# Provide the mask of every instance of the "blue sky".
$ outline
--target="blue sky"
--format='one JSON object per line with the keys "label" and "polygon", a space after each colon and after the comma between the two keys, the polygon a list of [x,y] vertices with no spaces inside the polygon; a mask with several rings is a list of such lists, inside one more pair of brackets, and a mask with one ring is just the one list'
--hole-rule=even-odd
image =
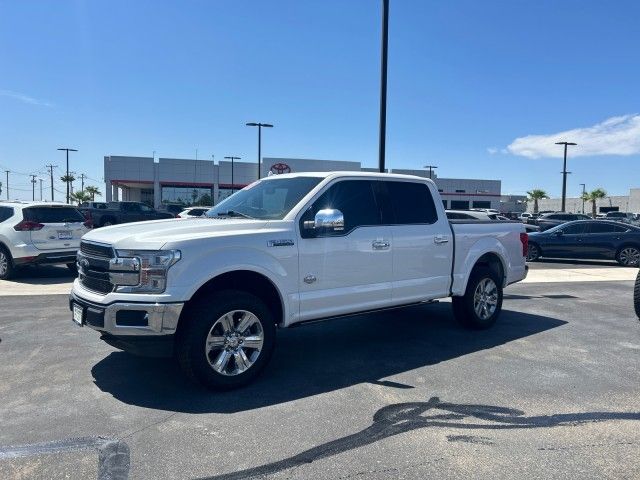
{"label": "blue sky", "polygon": [[[0,1],[0,168],[11,170],[12,197],[30,198],[29,173],[44,172],[45,163],[64,164],[63,154],[55,148],[68,145],[80,149],[72,157],[72,170],[101,181],[103,155],[118,154],[191,158],[206,158],[236,155],[252,161],[256,158],[256,131],[243,125],[248,121],[272,122],[276,127],[263,135],[263,156],[356,160],[374,168],[377,164],[380,20],[379,0],[107,1]],[[391,0],[390,16],[387,167],[418,168],[429,163],[437,165],[440,177],[502,178],[504,193],[520,193],[537,186],[556,196],[561,192],[561,149],[552,143],[569,135],[582,144],[570,152],[568,194],[578,194],[582,182],[589,188],[602,187],[612,194],[627,194],[629,187],[640,187],[640,63],[638,59],[640,3],[633,1],[459,1]]]}

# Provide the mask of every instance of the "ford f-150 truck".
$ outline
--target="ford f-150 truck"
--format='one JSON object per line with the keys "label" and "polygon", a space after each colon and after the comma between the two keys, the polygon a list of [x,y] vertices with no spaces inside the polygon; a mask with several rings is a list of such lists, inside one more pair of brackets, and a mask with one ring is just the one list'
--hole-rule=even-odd
{"label": "ford f-150 truck", "polygon": [[107,227],[87,233],[82,240],[77,262],[79,273],[69,298],[73,321],[99,331],[107,344],[141,355],[174,355],[188,377],[214,389],[234,388],[250,381],[265,367],[274,349],[277,327],[288,327],[309,321],[417,304],[452,296],[454,316],[467,326],[480,329],[493,325],[502,309],[503,288],[526,277],[527,235],[521,222],[448,221],[436,186],[431,180],[404,175],[351,172],[280,174],[257,181],[218,204],[202,218],[163,220]]}

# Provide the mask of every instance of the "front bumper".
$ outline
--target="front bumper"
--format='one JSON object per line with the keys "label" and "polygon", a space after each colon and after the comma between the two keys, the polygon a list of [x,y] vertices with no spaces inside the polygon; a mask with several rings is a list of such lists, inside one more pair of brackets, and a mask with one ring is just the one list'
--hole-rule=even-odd
{"label": "front bumper", "polygon": [[84,324],[110,337],[155,337],[166,336],[175,334],[184,303],[147,303],[137,302],[133,303],[117,302],[106,305],[85,300],[77,295],[72,291],[69,297],[69,308],[73,310],[73,303],[81,305],[83,309]]}

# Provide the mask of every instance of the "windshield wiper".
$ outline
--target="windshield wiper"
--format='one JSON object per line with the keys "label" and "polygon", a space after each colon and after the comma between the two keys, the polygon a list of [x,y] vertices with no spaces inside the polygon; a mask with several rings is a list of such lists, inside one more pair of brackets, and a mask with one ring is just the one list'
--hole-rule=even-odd
{"label": "windshield wiper", "polygon": [[253,219],[255,218],[243,213],[237,211],[231,210],[226,211],[228,212],[219,212],[215,214],[218,216],[238,217],[242,218]]}

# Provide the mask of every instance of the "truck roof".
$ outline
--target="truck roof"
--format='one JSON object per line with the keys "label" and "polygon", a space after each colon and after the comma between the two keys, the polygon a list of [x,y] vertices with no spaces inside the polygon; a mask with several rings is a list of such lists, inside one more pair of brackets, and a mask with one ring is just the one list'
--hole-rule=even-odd
{"label": "truck roof", "polygon": [[352,171],[331,171],[329,172],[300,172],[284,174],[278,174],[265,177],[262,179],[283,178],[310,177],[331,178],[347,176],[352,177],[386,178],[389,179],[393,178],[416,181],[427,182],[434,182],[428,178],[412,175],[389,173],[372,172]]}

